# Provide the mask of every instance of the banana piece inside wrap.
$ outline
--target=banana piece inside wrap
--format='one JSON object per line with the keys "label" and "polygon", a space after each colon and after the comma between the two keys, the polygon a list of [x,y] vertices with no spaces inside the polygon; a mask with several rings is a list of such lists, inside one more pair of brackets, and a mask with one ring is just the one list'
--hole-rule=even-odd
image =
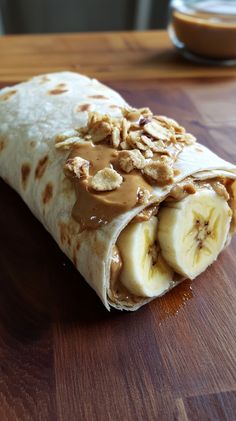
{"label": "banana piece inside wrap", "polygon": [[[193,279],[215,260],[222,249],[229,243],[235,228],[235,192],[236,166],[223,160],[198,142],[173,120],[160,116],[156,120],[148,109],[137,110],[130,107],[119,94],[95,80],[70,72],[63,72],[35,77],[29,81],[0,91],[0,176],[18,192],[34,214],[51,234],[61,248],[99,296],[108,310],[110,305],[119,309],[135,310],[147,302],[171,289],[182,279],[189,277]],[[101,156],[105,171],[96,166],[96,154]],[[128,198],[126,205],[121,206],[123,194]],[[109,161],[103,160],[103,150],[109,155]]]}

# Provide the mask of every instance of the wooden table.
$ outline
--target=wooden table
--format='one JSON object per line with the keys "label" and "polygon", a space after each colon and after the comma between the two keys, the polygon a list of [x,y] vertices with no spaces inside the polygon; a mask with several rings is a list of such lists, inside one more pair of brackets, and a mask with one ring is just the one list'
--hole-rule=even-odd
{"label": "wooden table", "polygon": [[[218,261],[192,284],[188,280],[164,297],[153,302],[135,313],[113,311],[108,313],[91,290],[16,194],[4,183],[0,181],[0,226],[1,238],[0,273],[0,421],[41,420],[79,421],[132,420],[220,421],[236,419],[236,313],[235,308],[236,240],[222,253]],[[182,60],[172,48],[165,32],[95,34],[6,37],[0,38],[0,85],[19,81],[36,74],[67,69],[81,72],[100,79],[121,92],[129,102],[136,106],[148,105],[156,112],[173,116],[195,134],[201,142],[209,146],[224,158],[236,162],[235,138],[236,134],[236,69],[198,66]]]}

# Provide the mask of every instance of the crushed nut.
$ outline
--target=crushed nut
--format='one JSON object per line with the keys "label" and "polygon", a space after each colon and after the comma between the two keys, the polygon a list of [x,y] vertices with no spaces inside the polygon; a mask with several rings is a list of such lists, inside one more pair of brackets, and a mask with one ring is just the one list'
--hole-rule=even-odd
{"label": "crushed nut", "polygon": [[134,169],[141,169],[145,167],[146,161],[142,154],[141,154],[139,150],[135,149],[129,151],[125,150],[120,152],[119,155],[119,164],[121,169],[127,173],[131,172]]}
{"label": "crushed nut", "polygon": [[141,205],[142,204],[147,204],[151,195],[151,193],[146,189],[139,188],[137,194],[137,203]]}
{"label": "crushed nut", "polygon": [[215,192],[220,196],[222,196],[227,202],[230,198],[230,196],[224,185],[218,181],[211,183],[211,185]]}
{"label": "crushed nut", "polygon": [[67,160],[65,165],[64,167],[64,171],[65,175],[69,177],[74,176],[78,177],[76,178],[88,177],[89,175],[89,165],[90,165],[89,161],[86,160],[80,157],[74,157],[76,158],[69,159]]}
{"label": "crushed nut", "polygon": [[[128,173],[135,168],[141,170],[144,175],[150,179],[150,182],[156,181],[156,184],[164,185],[173,181],[173,176],[176,175],[172,168],[174,162],[178,155],[186,145],[190,145],[197,140],[174,120],[164,116],[153,116],[149,108],[122,108],[123,117],[117,118],[93,112],[88,112],[88,121],[86,126],[63,134],[57,137],[55,147],[61,149],[69,149],[79,142],[84,142],[89,141],[94,143],[105,142],[121,153],[119,156],[119,164],[121,169]],[[193,187],[189,187],[190,192]]]}
{"label": "crushed nut", "polygon": [[188,194],[194,194],[196,193],[196,189],[194,185],[194,183],[190,182],[186,183],[183,186],[183,190]]}
{"label": "crushed nut", "polygon": [[183,186],[182,186],[178,184],[172,188],[168,197],[167,200],[168,201],[173,199],[177,201],[182,200],[186,195],[186,194],[183,189]]}
{"label": "crushed nut", "polygon": [[173,168],[164,160],[159,160],[161,161],[152,161],[145,166],[143,170],[142,170],[144,174],[153,180],[155,180],[157,185],[163,185],[168,184],[173,182],[173,178],[174,174]]}
{"label": "crushed nut", "polygon": [[93,176],[90,184],[93,189],[97,191],[109,191],[114,190],[120,186],[122,184],[123,180],[122,176],[117,172],[113,169],[107,167],[101,170],[100,170]]}
{"label": "crushed nut", "polygon": [[152,216],[157,215],[158,211],[158,207],[159,208],[157,204],[153,204],[155,205],[149,205],[151,206],[147,207],[144,209],[137,215],[135,217],[132,221],[133,222],[140,222],[149,220],[151,217]]}
{"label": "crushed nut", "polygon": [[141,115],[140,111],[137,109],[129,109],[131,110],[124,109],[123,113],[127,120],[132,121],[138,121]]}
{"label": "crushed nut", "polygon": [[167,199],[168,200],[173,200],[173,199],[177,201],[181,200],[190,194],[194,194],[196,193],[196,189],[193,182],[186,182],[184,183],[178,184],[171,189],[169,196]]}
{"label": "crushed nut", "polygon": [[121,129],[122,134],[122,138],[125,142],[126,137],[127,139],[128,132],[130,128],[130,121],[129,123],[125,117],[123,120],[122,118]]}
{"label": "crushed nut", "polygon": [[112,131],[111,140],[111,142],[114,148],[118,148],[120,143],[120,131],[118,127],[114,127]]}

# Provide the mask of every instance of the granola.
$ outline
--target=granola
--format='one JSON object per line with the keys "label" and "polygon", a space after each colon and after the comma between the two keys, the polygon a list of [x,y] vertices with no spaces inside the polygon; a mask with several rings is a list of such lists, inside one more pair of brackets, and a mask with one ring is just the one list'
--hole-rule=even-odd
{"label": "granola", "polygon": [[89,175],[89,168],[90,164],[89,161],[86,160],[78,156],[79,157],[77,157],[70,159],[67,160],[65,165],[64,168],[64,172],[68,177],[75,176],[78,178],[83,178],[81,177],[87,178]]}
{"label": "granola", "polygon": [[141,169],[145,167],[146,161],[142,154],[141,153],[138,149],[134,149],[132,150],[125,150],[120,152],[119,155],[119,165],[121,169],[127,173],[131,172],[134,169]]}
{"label": "granola", "polygon": [[151,182],[155,181],[157,185],[164,185],[172,183],[174,181],[173,176],[174,178],[174,172],[172,167],[165,161],[161,160],[160,161],[156,160],[158,161],[152,161],[146,165],[142,171],[143,171],[144,175],[145,175],[153,181]]}
{"label": "granola", "polygon": [[[152,183],[150,184],[163,185],[173,182],[174,175],[173,164],[179,154],[185,146],[191,145],[196,141],[195,137],[185,131],[185,129],[174,120],[164,116],[158,115],[153,115],[149,108],[126,108],[121,109],[123,116],[119,118],[110,117],[109,115],[102,115],[96,112],[88,112],[88,121],[86,126],[57,137],[55,147],[59,149],[67,150],[77,146],[79,142],[103,143],[115,149],[119,152],[118,163],[121,170],[128,173],[136,169]],[[95,190],[102,191],[103,187],[106,191],[108,178],[107,168],[105,168],[106,182],[103,180],[104,186],[100,187],[96,184],[97,177],[92,183]],[[118,172],[113,170],[117,174],[113,180],[115,184],[118,183],[118,175],[122,178]],[[108,190],[113,188],[113,183],[109,183]]]}
{"label": "granola", "polygon": [[122,177],[118,172],[111,168],[107,167],[97,172],[92,178],[90,182],[90,185],[94,190],[99,191],[109,191],[117,189],[122,183],[123,182],[123,178]]}

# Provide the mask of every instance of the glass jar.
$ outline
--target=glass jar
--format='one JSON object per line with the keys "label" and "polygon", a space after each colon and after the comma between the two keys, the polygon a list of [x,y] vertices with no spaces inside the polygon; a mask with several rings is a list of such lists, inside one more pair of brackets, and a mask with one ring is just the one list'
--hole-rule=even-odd
{"label": "glass jar", "polygon": [[168,32],[173,43],[184,56],[195,61],[215,64],[230,65],[236,65],[236,0],[172,0],[170,4],[170,10]]}

